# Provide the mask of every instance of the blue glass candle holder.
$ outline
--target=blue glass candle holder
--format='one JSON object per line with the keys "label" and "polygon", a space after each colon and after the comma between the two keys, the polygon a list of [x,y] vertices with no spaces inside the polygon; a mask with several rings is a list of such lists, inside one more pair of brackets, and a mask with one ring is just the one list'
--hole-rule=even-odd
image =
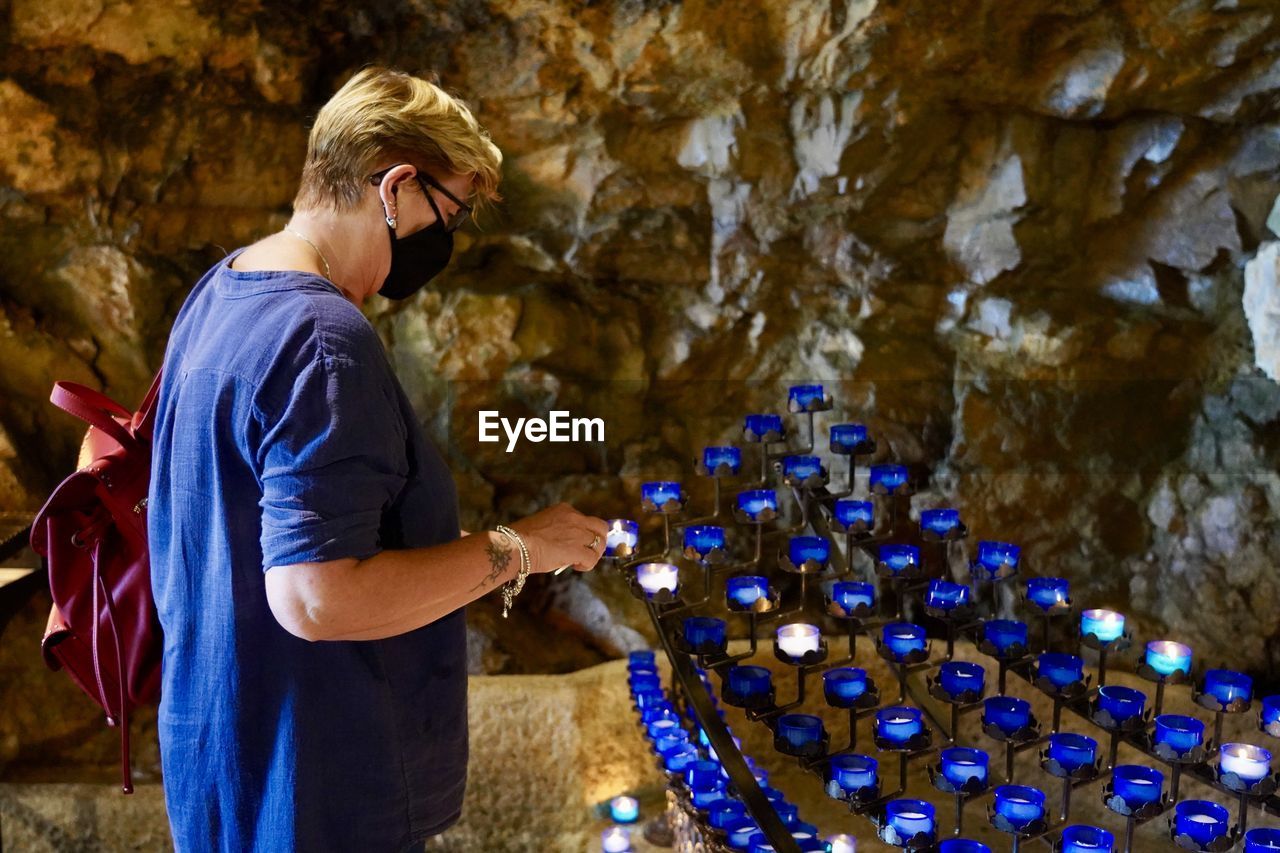
{"label": "blue glass candle holder", "polygon": [[635,574],[636,582],[646,597],[651,599],[659,596],[663,593],[674,595],[678,589],[679,583],[679,576],[678,567],[670,563],[654,561],[642,563],[636,567]]}
{"label": "blue glass candle holder", "polygon": [[1045,817],[1045,793],[1033,787],[1018,785],[1004,785],[996,788],[994,794],[994,813],[1001,817],[1015,830],[1020,832]]}
{"label": "blue glass candle holder", "polygon": [[1219,774],[1233,774],[1249,786],[1268,777],[1271,771],[1271,754],[1268,750],[1252,744],[1236,743],[1221,744],[1219,751]]}
{"label": "blue glass candle holder", "polygon": [[925,595],[925,606],[940,611],[949,612],[969,603],[970,597],[969,587],[941,579],[931,579]]}
{"label": "blue glass candle holder", "polygon": [[881,544],[878,550],[879,561],[890,573],[897,574],[917,569],[921,566],[919,547],[903,544]]}
{"label": "blue glass candle holder", "polygon": [[841,498],[836,501],[833,508],[833,514],[836,521],[845,528],[851,528],[861,525],[870,530],[874,527],[874,504],[868,501],[863,501],[847,498]]}
{"label": "blue glass candle holder", "polygon": [[838,707],[848,707],[867,692],[867,675],[864,669],[849,667],[840,667],[823,672],[824,695],[828,704]]}
{"label": "blue glass candle holder", "polygon": [[1007,696],[996,696],[985,699],[983,718],[984,725],[996,729],[1006,737],[1011,737],[1031,724],[1031,708],[1028,702],[1019,698]]}
{"label": "blue glass candle holder", "polygon": [[713,550],[723,551],[725,547],[725,531],[723,527],[715,526],[700,526],[696,525],[684,528],[683,535],[683,545],[686,556],[692,559],[706,560]]}
{"label": "blue glass candle holder", "polygon": [[882,631],[882,639],[883,647],[887,649],[894,660],[901,661],[914,653],[924,651],[927,644],[926,633],[923,626],[910,623],[890,623],[883,626]]}
{"label": "blue glass candle holder", "polygon": [[787,482],[801,483],[811,477],[822,477],[824,473],[820,457],[816,456],[795,455],[783,457],[782,462],[783,477]]}
{"label": "blue glass candle holder", "polygon": [[723,829],[746,815],[746,807],[742,802],[726,799],[721,801],[709,810],[708,821],[712,827]]}
{"label": "blue glass candle holder", "polygon": [[[933,836],[936,825],[936,811],[933,805],[923,800],[909,799],[891,800],[885,807],[885,824],[896,833],[897,838],[904,842],[918,835]],[[900,843],[896,846],[906,846]]]}
{"label": "blue glass candle holder", "polygon": [[776,738],[792,752],[800,752],[812,749],[821,745],[825,736],[825,731],[821,717],[804,714],[784,714],[777,721]]}
{"label": "blue glass candle holder", "polygon": [[868,788],[874,788],[877,783],[878,762],[869,756],[852,754],[840,754],[829,759],[831,778],[842,792],[851,793]]}
{"label": "blue glass candle holder", "polygon": [[726,599],[731,605],[743,608],[752,607],[759,600],[768,596],[768,582],[766,577],[754,575],[733,576],[726,579]]}
{"label": "blue glass candle holder", "polygon": [[1162,745],[1176,757],[1183,757],[1203,744],[1205,724],[1197,718],[1173,714],[1163,714],[1155,718],[1154,744],[1158,747]]}
{"label": "blue glass candle holder", "polygon": [[1280,829],[1259,827],[1248,831],[1245,835],[1245,842],[1244,853],[1277,853],[1280,849]]}
{"label": "blue glass candle holder", "polygon": [[653,742],[655,751],[661,755],[682,747],[689,743],[688,731],[679,727],[673,727],[666,733],[654,738]]}
{"label": "blue glass candle holder", "polygon": [[706,760],[700,760],[687,767],[684,773],[684,782],[691,791],[703,791],[719,789],[723,783],[720,777],[720,763]]}
{"label": "blue glass candle holder", "polygon": [[1113,769],[1112,786],[1115,795],[1120,798],[1129,809],[1133,811],[1159,802],[1163,792],[1164,774],[1154,768],[1140,765],[1118,765]]}
{"label": "blue glass candle holder", "polygon": [[645,667],[652,668],[656,666],[656,659],[653,650],[635,650],[628,653],[628,666],[632,668],[639,667]]}
{"label": "blue glass candle holder", "polygon": [[989,620],[984,623],[983,628],[984,640],[993,646],[998,655],[1005,656],[1015,649],[1020,648],[1025,649],[1027,644],[1028,630],[1026,623],[1013,620]]}
{"label": "blue glass candle holder", "polygon": [[829,561],[831,545],[829,540],[820,536],[794,536],[789,538],[788,549],[788,554],[791,564],[798,568],[804,567],[806,562],[811,560],[820,568],[825,568]]}
{"label": "blue glass candle holder", "polygon": [[1084,662],[1080,657],[1068,654],[1052,653],[1044,653],[1039,656],[1037,663],[1037,674],[1039,678],[1045,679],[1056,688],[1061,689],[1083,681]]}
{"label": "blue glass candle holder", "polygon": [[648,502],[658,509],[662,509],[670,502],[683,504],[683,492],[680,482],[665,481],[643,482],[641,488],[641,494],[642,502]]}
{"label": "blue glass candle holder", "polygon": [[679,720],[666,717],[655,720],[647,724],[646,729],[649,738],[656,748],[657,741],[665,737],[672,736],[679,737],[676,733],[684,730]]}
{"label": "blue glass candle holder", "polygon": [[726,644],[726,625],[724,621],[715,617],[686,617],[683,622],[683,636],[688,648],[696,654],[711,654],[724,649]]}
{"label": "blue glass candle holder", "polygon": [[985,669],[980,665],[972,662],[956,661],[946,661],[939,666],[938,683],[945,694],[952,699],[956,699],[967,694],[979,695],[983,692],[985,684]]}
{"label": "blue glass candle holder", "polygon": [[1075,733],[1062,732],[1050,735],[1047,757],[1058,764],[1067,774],[1074,774],[1082,769],[1094,766],[1097,757],[1098,743],[1093,738]]}
{"label": "blue glass candle holder", "polygon": [[736,503],[738,510],[751,521],[767,520],[776,514],[778,505],[776,491],[768,489],[761,490],[746,490],[737,494]]}
{"label": "blue glass candle holder", "polygon": [[665,695],[660,689],[648,689],[633,694],[633,703],[636,708],[642,712],[656,707],[660,707],[667,702]]}
{"label": "blue glass candle holder", "polygon": [[824,393],[822,384],[804,384],[790,387],[788,393],[788,405],[790,411],[799,412],[807,411],[813,407],[822,405],[824,401]]}
{"label": "blue glass candle holder", "polygon": [[1122,636],[1125,624],[1125,617],[1113,611],[1101,609],[1084,610],[1081,620],[1081,636],[1086,638],[1090,636],[1096,637],[1098,642],[1104,644],[1113,642]]}
{"label": "blue glass candle holder", "polygon": [[921,710],[908,706],[896,706],[878,710],[875,719],[875,733],[877,738],[889,744],[899,746],[905,744],[913,738],[922,733],[924,729]]}
{"label": "blue glass candle holder", "polygon": [[794,804],[784,800],[774,803],[774,809],[783,824],[789,828],[793,827],[799,822],[798,807]]}
{"label": "blue glass candle holder", "polygon": [[636,521],[626,519],[612,519],[608,521],[609,529],[606,535],[606,543],[603,555],[607,557],[629,556],[635,551],[639,536],[639,527]]}
{"label": "blue glass candle holder", "polygon": [[656,672],[641,670],[635,670],[628,678],[628,682],[632,692],[633,696],[640,693],[657,691],[661,691],[661,685],[660,678]]}
{"label": "blue glass candle holder", "polygon": [[950,838],[940,842],[937,847],[937,853],[992,853],[991,848],[980,842],[962,838]]}
{"label": "blue glass candle holder", "polygon": [[661,691],[652,691],[634,695],[634,704],[636,709],[640,711],[640,722],[645,724],[664,717],[677,717],[673,706]]}
{"label": "blue glass candle holder", "polygon": [[829,435],[829,448],[833,453],[842,454],[849,454],[867,442],[868,436],[867,429],[864,425],[856,424],[838,424],[830,426]]}
{"label": "blue glass candle holder", "polygon": [[1244,674],[1227,670],[1209,670],[1205,673],[1204,682],[1204,693],[1216,699],[1221,705],[1225,706],[1235,702],[1250,702],[1252,695],[1252,678]]}
{"label": "blue glass candle holder", "polygon": [[1100,710],[1105,711],[1116,724],[1123,724],[1140,716],[1145,709],[1146,696],[1140,691],[1134,689],[1116,685],[1107,685],[1100,688],[1097,697],[1097,705]]}
{"label": "blue glass candle holder", "polygon": [[892,494],[908,483],[908,470],[906,466],[900,465],[885,464],[871,466],[869,474],[869,484],[872,492],[878,494]]}
{"label": "blue glass candle holder", "polygon": [[951,508],[923,509],[920,514],[920,526],[922,531],[927,531],[937,536],[947,536],[961,527],[959,511]]}
{"label": "blue glass candle holder", "polygon": [[1227,809],[1213,802],[1200,800],[1184,800],[1175,806],[1174,827],[1175,836],[1186,836],[1202,847],[1212,843],[1227,834],[1230,828],[1230,817]]}
{"label": "blue glass candle holder", "polygon": [[682,745],[661,754],[663,766],[669,772],[682,774],[690,765],[701,759],[698,750],[691,744],[687,742]]}
{"label": "blue glass candle holder", "polygon": [[770,670],[764,667],[738,665],[727,670],[722,698],[725,702],[742,707],[752,707],[770,701],[773,689]]}
{"label": "blue glass candle holder", "polygon": [[1190,672],[1192,661],[1192,651],[1189,646],[1175,642],[1162,640],[1149,642],[1146,646],[1145,659],[1145,664],[1157,674],[1164,677],[1169,677],[1179,674],[1186,675]]}
{"label": "blue glass candle holder", "polygon": [[837,581],[831,588],[831,601],[841,609],[846,615],[851,614],[861,608],[869,609],[874,607],[876,590],[873,584],[863,582]]}
{"label": "blue glass candle holder", "polygon": [[1066,579],[1054,577],[1040,577],[1027,580],[1027,599],[1037,607],[1046,612],[1065,605],[1069,599],[1069,584]]}
{"label": "blue glass candle holder", "polygon": [[1016,572],[1018,565],[1021,551],[1020,547],[1011,543],[996,541],[983,540],[978,542],[976,563],[988,577],[1004,577]]}
{"label": "blue glass candle holder", "polygon": [[1115,840],[1113,834],[1101,828],[1085,825],[1075,825],[1065,828],[1062,833],[1060,853],[1113,853]]}
{"label": "blue glass candle holder", "polygon": [[782,439],[785,435],[781,416],[774,414],[749,414],[744,417],[743,431],[744,439],[750,442],[759,442],[763,440],[777,441]]}
{"label": "blue glass candle holder", "polygon": [[742,461],[741,449],[735,446],[708,446],[703,449],[702,466],[709,475],[736,475],[740,473]]}
{"label": "blue glass candle holder", "polygon": [[610,818],[617,823],[634,823],[639,817],[639,803],[634,797],[620,796],[612,799],[609,804]]}
{"label": "blue glass candle holder", "polygon": [[1280,695],[1264,697],[1261,703],[1260,716],[1260,723],[1263,730],[1276,737],[1280,737]]}
{"label": "blue glass candle holder", "polygon": [[940,768],[943,777],[957,788],[963,787],[972,780],[974,786],[984,786],[989,778],[989,755],[982,750],[964,747],[954,747],[942,751],[940,758]]}

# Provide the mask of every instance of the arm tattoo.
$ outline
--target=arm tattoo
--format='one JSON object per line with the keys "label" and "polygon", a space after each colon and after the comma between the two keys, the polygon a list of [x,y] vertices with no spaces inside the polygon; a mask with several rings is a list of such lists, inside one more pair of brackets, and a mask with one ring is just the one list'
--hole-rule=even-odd
{"label": "arm tattoo", "polygon": [[486,548],[491,568],[488,574],[484,576],[476,586],[471,589],[474,590],[494,582],[503,575],[511,561],[511,550],[491,541]]}

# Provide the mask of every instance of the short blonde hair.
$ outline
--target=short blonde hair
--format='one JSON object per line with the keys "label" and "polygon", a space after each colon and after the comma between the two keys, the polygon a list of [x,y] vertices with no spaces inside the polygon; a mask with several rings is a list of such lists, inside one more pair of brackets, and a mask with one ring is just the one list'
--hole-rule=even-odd
{"label": "short blonde hair", "polygon": [[502,154],[465,104],[433,82],[396,70],[371,65],[360,70],[341,87],[320,110],[310,131],[307,154],[293,208],[301,210],[328,205],[341,212],[355,207],[369,186],[367,179],[380,165],[407,162],[439,180],[442,172],[473,177],[473,206],[482,207],[497,200]]}

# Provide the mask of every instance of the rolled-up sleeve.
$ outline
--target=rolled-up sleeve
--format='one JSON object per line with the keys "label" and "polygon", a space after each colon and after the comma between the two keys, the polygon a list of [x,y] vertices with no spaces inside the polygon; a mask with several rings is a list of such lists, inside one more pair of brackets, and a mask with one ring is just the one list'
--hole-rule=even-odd
{"label": "rolled-up sleeve", "polygon": [[298,374],[287,396],[264,421],[261,443],[256,454],[263,494],[260,501],[263,567],[348,558],[364,559],[381,551],[379,531],[384,510],[393,502],[408,480],[406,429],[386,368],[321,354]]}

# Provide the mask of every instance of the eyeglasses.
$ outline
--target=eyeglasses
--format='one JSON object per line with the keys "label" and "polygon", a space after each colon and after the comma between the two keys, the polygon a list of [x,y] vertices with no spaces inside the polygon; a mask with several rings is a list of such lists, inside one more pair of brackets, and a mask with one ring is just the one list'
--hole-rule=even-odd
{"label": "eyeglasses", "polygon": [[[418,170],[414,176],[433,211],[444,224],[444,228],[448,232],[456,231],[460,227],[470,218],[473,208],[469,205],[456,197],[437,181]],[[446,220],[432,198],[429,187],[437,190],[456,205],[457,208]],[[368,179],[371,184],[377,185],[388,172],[397,166],[394,165],[370,175]]]}

